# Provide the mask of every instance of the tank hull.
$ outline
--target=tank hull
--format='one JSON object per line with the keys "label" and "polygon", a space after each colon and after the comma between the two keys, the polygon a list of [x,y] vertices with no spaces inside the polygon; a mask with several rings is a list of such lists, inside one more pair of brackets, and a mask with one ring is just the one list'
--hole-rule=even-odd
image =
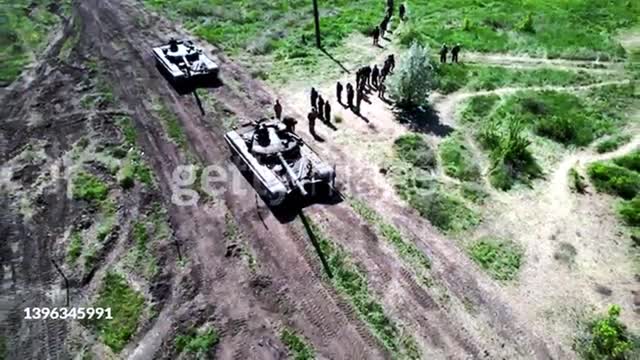
{"label": "tank hull", "polygon": [[[182,82],[199,78],[217,78],[219,73],[219,67],[189,40],[181,40],[176,42],[179,46],[179,50],[185,52],[183,57],[181,52],[172,57],[169,44],[162,45],[151,49],[157,65],[172,81],[178,82]],[[194,49],[194,52],[187,54],[185,49]]]}

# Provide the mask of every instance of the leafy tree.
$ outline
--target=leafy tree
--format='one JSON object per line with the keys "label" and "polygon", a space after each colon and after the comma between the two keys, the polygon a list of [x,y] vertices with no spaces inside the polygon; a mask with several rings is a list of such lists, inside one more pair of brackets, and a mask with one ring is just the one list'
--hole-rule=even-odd
{"label": "leafy tree", "polygon": [[398,103],[402,107],[417,107],[426,104],[428,96],[435,86],[435,69],[428,54],[428,49],[414,42],[408,52],[401,58],[398,66],[394,73],[390,78],[390,85],[389,89],[392,96]]}

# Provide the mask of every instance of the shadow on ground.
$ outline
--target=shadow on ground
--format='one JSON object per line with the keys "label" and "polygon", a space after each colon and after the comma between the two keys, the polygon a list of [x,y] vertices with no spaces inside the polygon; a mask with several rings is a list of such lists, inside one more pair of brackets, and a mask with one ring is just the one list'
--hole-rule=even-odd
{"label": "shadow on ground", "polygon": [[397,120],[402,124],[408,126],[410,130],[427,134],[432,134],[439,137],[443,137],[447,136],[455,130],[454,128],[448,125],[441,123],[439,115],[433,108],[429,107],[425,108],[421,107],[412,109],[406,109],[397,107],[393,110]]}

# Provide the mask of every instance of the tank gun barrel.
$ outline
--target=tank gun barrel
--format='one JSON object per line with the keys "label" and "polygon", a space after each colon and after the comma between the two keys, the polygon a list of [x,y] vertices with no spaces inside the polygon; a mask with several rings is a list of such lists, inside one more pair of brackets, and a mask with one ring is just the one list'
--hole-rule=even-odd
{"label": "tank gun barrel", "polygon": [[298,188],[303,196],[307,196],[307,192],[304,188],[300,181],[298,181],[293,170],[286,162],[283,156],[282,157],[282,153],[278,153],[278,158],[285,169],[289,178]]}

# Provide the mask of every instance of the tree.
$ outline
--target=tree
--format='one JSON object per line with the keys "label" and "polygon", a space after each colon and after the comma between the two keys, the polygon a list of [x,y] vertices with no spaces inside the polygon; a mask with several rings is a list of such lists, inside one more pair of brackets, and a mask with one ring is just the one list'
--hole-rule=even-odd
{"label": "tree", "polygon": [[400,59],[399,65],[389,80],[389,89],[392,96],[401,107],[418,107],[426,104],[428,96],[434,87],[435,71],[434,67],[428,55],[428,49],[414,42],[408,52]]}

